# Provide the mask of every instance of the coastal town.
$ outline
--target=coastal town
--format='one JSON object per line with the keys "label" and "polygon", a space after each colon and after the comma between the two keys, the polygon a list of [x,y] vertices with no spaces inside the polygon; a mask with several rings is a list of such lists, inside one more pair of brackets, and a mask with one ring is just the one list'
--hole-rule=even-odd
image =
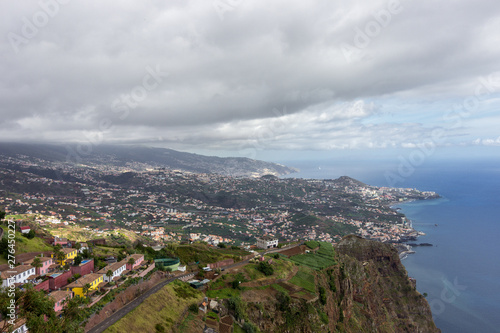
{"label": "coastal town", "polygon": [[286,242],[300,239],[336,242],[345,234],[353,233],[384,242],[399,242],[413,239],[417,234],[405,216],[390,207],[393,203],[439,197],[436,193],[410,189],[369,186],[345,176],[335,180],[317,180],[286,178],[271,176],[252,178],[227,177],[215,174],[199,174],[177,170],[170,170],[132,163],[124,167],[101,166],[69,167],[63,164],[24,158],[4,158],[0,160],[0,205],[8,214],[30,216],[31,225],[45,229],[55,236],[70,236],[76,240],[103,238],[120,243],[132,239],[160,246],[172,242],[185,242],[201,240],[215,246],[220,242],[242,246],[253,244],[256,236],[270,235]]}

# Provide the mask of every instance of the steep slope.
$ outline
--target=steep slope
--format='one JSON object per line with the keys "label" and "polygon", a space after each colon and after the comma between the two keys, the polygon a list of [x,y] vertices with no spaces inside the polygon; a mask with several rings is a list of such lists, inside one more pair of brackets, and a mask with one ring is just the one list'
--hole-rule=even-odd
{"label": "steep slope", "polygon": [[245,304],[247,318],[263,332],[423,332],[439,332],[433,321],[429,304],[421,294],[416,291],[414,283],[409,279],[396,251],[392,246],[350,235],[343,238],[336,250],[336,264],[315,273],[316,298],[301,297],[302,292],[296,293],[278,288],[267,293],[267,298]]}

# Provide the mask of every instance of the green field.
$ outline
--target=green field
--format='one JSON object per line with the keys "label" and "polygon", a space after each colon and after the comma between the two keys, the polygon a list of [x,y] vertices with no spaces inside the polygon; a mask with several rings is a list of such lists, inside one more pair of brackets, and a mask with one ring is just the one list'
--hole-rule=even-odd
{"label": "green field", "polygon": [[222,289],[214,290],[209,290],[206,292],[206,296],[210,298],[214,298],[218,297],[221,299],[225,299],[233,297],[239,295],[239,291],[231,288],[226,288]]}
{"label": "green field", "polygon": [[331,243],[323,242],[319,242],[320,249],[315,253],[308,253],[304,254],[296,255],[289,259],[298,264],[304,265],[317,270],[320,270],[325,268],[336,264],[335,258],[335,252]]}
{"label": "green field", "polygon": [[307,268],[302,266],[295,276],[291,278],[288,282],[303,288],[308,291],[312,293],[316,293],[316,288],[314,276],[313,274],[309,273]]}

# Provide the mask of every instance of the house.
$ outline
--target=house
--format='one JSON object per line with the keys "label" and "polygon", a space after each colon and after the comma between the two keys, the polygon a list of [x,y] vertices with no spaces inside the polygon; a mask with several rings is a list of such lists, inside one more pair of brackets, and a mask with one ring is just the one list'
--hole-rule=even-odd
{"label": "house", "polygon": [[35,267],[36,271],[36,275],[46,275],[51,270],[53,270],[49,267],[54,264],[54,262],[53,258],[47,257],[36,257],[34,258],[23,262],[24,265],[32,265],[33,261],[37,258],[39,259],[40,263],[43,266],[39,267]]}
{"label": "house", "polygon": [[30,232],[31,228],[28,226],[24,226],[20,227],[20,230],[22,234],[26,234]]}
{"label": "house", "polygon": [[84,259],[79,265],[75,266],[71,266],[70,269],[72,274],[80,274],[80,276],[83,276],[94,272],[94,259]]}
{"label": "house", "polygon": [[63,290],[59,290],[53,292],[48,295],[55,303],[54,308],[54,310],[56,313],[63,310],[65,301],[72,298],[73,296],[73,292],[71,291]]}
{"label": "house", "polygon": [[[125,259],[127,263],[126,268],[127,270],[131,270],[136,268],[141,265],[144,260],[144,255],[142,254],[134,254],[129,256]],[[134,264],[129,264],[128,262],[131,258],[134,259]]]}
{"label": "house", "polygon": [[68,279],[72,277],[72,275],[71,271],[65,271],[67,272],[60,273],[56,273],[49,275],[48,274],[49,282],[49,286],[50,290],[57,290],[64,287],[64,286],[68,285]]}
{"label": "house", "polygon": [[[78,252],[76,249],[72,248],[62,248],[61,250],[65,255],[65,259],[56,263],[63,265],[68,261],[71,261],[77,256]],[[57,260],[57,258],[55,258],[55,253],[54,252],[51,256],[56,262]]]}
{"label": "house", "polygon": [[51,244],[55,246],[58,245],[62,245],[60,246],[64,247],[68,245],[68,240],[65,238],[60,238],[56,236],[55,238],[54,236],[53,244]]}
{"label": "house", "polygon": [[90,250],[90,249],[87,243],[83,242],[81,242],[80,245],[80,249],[77,251],[81,254],[86,250]]}
{"label": "house", "polygon": [[11,283],[18,284],[23,284],[30,280],[34,279],[36,275],[35,268],[30,265],[20,265],[13,268],[8,268],[1,272],[2,283],[2,287],[8,287]]}
{"label": "house", "polygon": [[104,282],[102,274],[96,273],[92,273],[82,277],[70,284],[65,287],[67,291],[72,291],[76,295],[81,297],[85,297],[83,290],[88,283],[89,287],[88,291],[92,291],[98,289],[100,284]]}
{"label": "house", "polygon": [[5,332],[18,333],[23,333],[28,332],[28,329],[26,325],[26,319],[24,318],[16,318],[13,325],[10,324],[11,320],[5,320],[0,322],[0,328],[6,328]]}
{"label": "house", "polygon": [[[113,280],[116,277],[120,276],[126,269],[126,262],[127,261],[123,260],[122,261],[110,264],[97,272],[100,274],[102,274],[105,282],[109,282]],[[107,275],[108,271],[112,271],[112,275],[108,277]]]}
{"label": "house", "polygon": [[257,241],[257,247],[264,249],[275,248],[279,247],[278,246],[278,239],[273,237],[267,236],[263,236],[261,237],[256,237]]}

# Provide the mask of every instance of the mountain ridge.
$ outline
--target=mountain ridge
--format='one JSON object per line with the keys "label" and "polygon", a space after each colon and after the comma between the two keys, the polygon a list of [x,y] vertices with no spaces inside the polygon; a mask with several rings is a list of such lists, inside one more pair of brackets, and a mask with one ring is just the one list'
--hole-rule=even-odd
{"label": "mountain ridge", "polygon": [[246,177],[259,177],[267,174],[276,176],[280,176],[298,172],[298,169],[275,163],[256,160],[244,157],[227,157],[209,156],[177,151],[172,149],[131,145],[92,145],[86,146],[75,144],[63,144],[17,143],[9,143],[1,142],[0,147],[0,154],[10,157],[22,156],[30,158],[36,158],[53,162],[65,162],[69,164],[96,165],[111,165],[119,167],[128,167],[137,171],[153,167],[199,173],[214,173],[227,176]]}

